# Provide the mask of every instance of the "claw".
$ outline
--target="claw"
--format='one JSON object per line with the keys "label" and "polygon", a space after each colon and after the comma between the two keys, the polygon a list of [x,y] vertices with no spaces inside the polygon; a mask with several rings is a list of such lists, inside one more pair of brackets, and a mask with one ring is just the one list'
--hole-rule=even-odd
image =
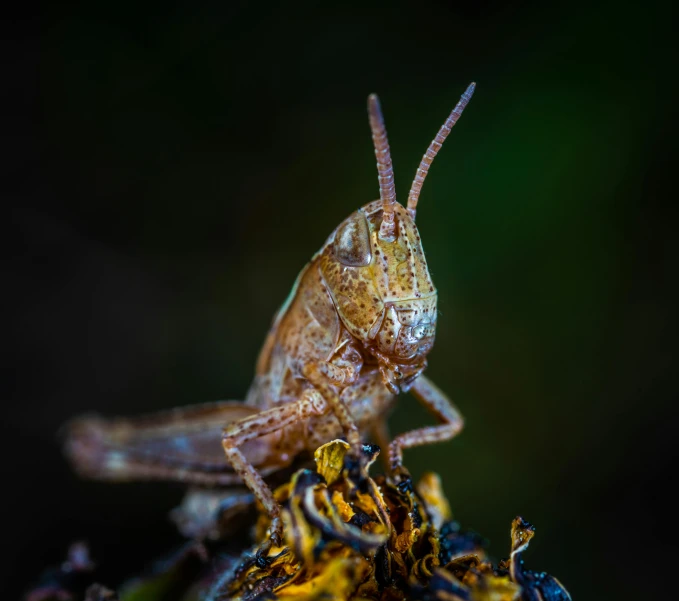
{"label": "claw", "polygon": [[398,490],[404,495],[408,495],[412,494],[414,490],[411,477],[409,475],[398,481],[397,486]]}
{"label": "claw", "polygon": [[270,562],[270,561],[266,555],[268,551],[265,549],[259,548],[255,554],[254,563],[258,568],[263,569],[267,568]]}
{"label": "claw", "polygon": [[278,516],[273,518],[270,526],[270,539],[272,546],[280,547],[282,542],[283,534],[283,523],[280,517]]}
{"label": "claw", "polygon": [[403,465],[398,465],[392,468],[392,478],[399,489],[403,492],[402,487],[407,485],[407,486],[411,492],[413,490],[412,483],[412,478],[409,472]]}
{"label": "claw", "polygon": [[269,554],[272,548],[281,546],[283,538],[283,524],[280,517],[276,517],[272,519],[269,531],[271,532],[268,540],[259,546],[259,547],[255,553],[248,562],[244,563],[250,566],[255,565],[261,569],[267,568],[271,561]]}
{"label": "claw", "polygon": [[414,487],[412,478],[408,470],[401,466],[392,471],[392,479],[404,501],[410,508],[411,515],[413,519],[413,524],[421,522],[421,518],[419,514],[419,509],[418,496]]}
{"label": "claw", "polygon": [[415,491],[411,475],[405,467],[400,466],[392,470],[392,478],[394,483],[401,494],[404,497],[408,498],[410,503],[415,503]]}

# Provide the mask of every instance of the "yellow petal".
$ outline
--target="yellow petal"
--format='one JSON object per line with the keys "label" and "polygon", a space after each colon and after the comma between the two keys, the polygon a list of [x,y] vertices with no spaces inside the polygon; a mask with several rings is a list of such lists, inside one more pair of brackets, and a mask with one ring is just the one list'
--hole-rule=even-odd
{"label": "yellow petal", "polygon": [[342,440],[337,439],[323,445],[316,450],[314,454],[314,458],[317,467],[317,471],[325,480],[329,487],[333,483],[340,477],[344,463],[344,458],[350,447],[348,443]]}

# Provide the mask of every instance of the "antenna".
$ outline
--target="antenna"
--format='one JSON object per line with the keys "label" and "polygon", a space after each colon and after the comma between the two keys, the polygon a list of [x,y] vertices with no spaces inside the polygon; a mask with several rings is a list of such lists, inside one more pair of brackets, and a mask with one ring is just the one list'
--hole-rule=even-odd
{"label": "antenna", "polygon": [[383,215],[379,235],[383,240],[393,241],[395,237],[394,208],[396,201],[396,196],[393,169],[389,145],[382,112],[379,100],[376,94],[371,94],[368,98],[368,108],[370,124],[377,162],[378,178],[383,209]]}
{"label": "antenna", "polygon": [[428,148],[422,159],[418,168],[409,193],[407,207],[410,216],[415,219],[417,205],[422,186],[433,160],[437,154],[446,138],[449,134],[469,102],[474,92],[476,83],[472,82],[466,90]]}

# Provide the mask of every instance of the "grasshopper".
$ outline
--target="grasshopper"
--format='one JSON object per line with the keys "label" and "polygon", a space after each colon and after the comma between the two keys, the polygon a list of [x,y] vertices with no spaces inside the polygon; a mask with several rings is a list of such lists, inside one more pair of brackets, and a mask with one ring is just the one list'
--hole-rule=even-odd
{"label": "grasshopper", "polygon": [[[343,435],[351,447],[354,458],[360,462],[363,436],[371,435],[387,453],[387,464],[396,482],[407,482],[408,474],[403,465],[403,449],[450,439],[461,431],[464,420],[449,398],[423,374],[434,341],[437,318],[437,294],[427,267],[415,219],[421,188],[433,160],[475,91],[471,83],[422,157],[405,207],[396,201],[391,155],[379,100],[375,94],[368,97],[368,113],[377,163],[380,198],[358,209],[339,225],[299,275],[289,295],[275,317],[257,361],[255,377],[244,402],[216,402],[130,419],[78,418],[68,426],[66,451],[76,469],[85,476],[110,480],[165,479],[207,487],[231,486],[245,483],[271,517],[270,540],[280,542],[282,527],[279,507],[263,478],[291,464],[295,457]],[[410,391],[439,420],[439,425],[420,428],[396,436],[390,443],[385,421],[398,393]]]}

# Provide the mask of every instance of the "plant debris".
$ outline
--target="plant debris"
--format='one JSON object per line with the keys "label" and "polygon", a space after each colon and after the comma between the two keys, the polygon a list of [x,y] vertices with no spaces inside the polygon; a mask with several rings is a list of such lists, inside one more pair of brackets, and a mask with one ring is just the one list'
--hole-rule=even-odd
{"label": "plant debris", "polygon": [[[315,454],[316,470],[302,469],[293,474],[289,482],[277,488],[274,495],[283,508],[284,540],[279,547],[272,546],[268,535],[269,519],[261,510],[253,531],[257,544],[252,550],[234,550],[234,539],[226,534],[218,541],[215,533],[225,531],[223,524],[210,526],[208,514],[203,508],[197,518],[200,528],[194,532],[207,532],[202,543],[191,543],[164,561],[157,562],[150,573],[122,585],[116,597],[105,588],[88,590],[88,596],[42,596],[29,593],[26,600],[78,599],[119,599],[123,601],[158,601],[169,599],[180,601],[262,601],[272,599],[306,601],[372,600],[377,601],[570,601],[571,597],[557,579],[545,573],[525,569],[522,556],[534,534],[534,527],[519,516],[512,522],[510,557],[494,565],[484,551],[485,540],[478,534],[464,530],[453,519],[438,476],[427,472],[414,488],[407,481],[398,485],[385,476],[369,477],[350,460],[348,443],[337,439],[319,448]],[[222,518],[224,503],[212,500],[206,507],[215,507],[214,521]],[[369,466],[380,452],[376,446],[364,445]],[[182,516],[183,531],[192,531],[191,513]],[[193,569],[186,570],[187,562],[192,562]]]}
{"label": "plant debris", "polygon": [[[480,535],[464,531],[454,522],[438,476],[432,473],[425,474],[416,487],[397,486],[382,475],[357,482],[345,460],[349,447],[344,441],[336,440],[319,448],[315,455],[316,471],[302,470],[294,474],[290,482],[276,490],[276,498],[282,504],[285,539],[283,547],[269,549],[242,567],[231,581],[213,589],[207,598],[213,601],[232,599],[247,601],[266,598],[294,598],[302,601],[367,599],[384,601],[414,599],[450,601],[566,601],[571,597],[556,579],[543,573],[538,574],[524,569],[521,557],[534,533],[534,527],[518,516],[512,524],[512,544],[510,558],[495,566],[487,560]],[[259,540],[266,540],[266,517],[261,517],[257,528]],[[375,447],[366,447],[373,461],[376,456]]]}

